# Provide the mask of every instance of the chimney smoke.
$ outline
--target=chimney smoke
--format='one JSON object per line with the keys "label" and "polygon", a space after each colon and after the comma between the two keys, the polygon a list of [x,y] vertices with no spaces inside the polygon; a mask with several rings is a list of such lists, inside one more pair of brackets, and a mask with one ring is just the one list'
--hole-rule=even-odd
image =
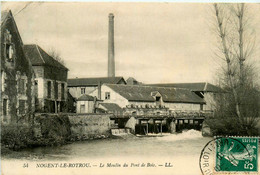
{"label": "chimney smoke", "polygon": [[114,49],[114,16],[111,12],[109,15],[109,21],[108,38],[108,77],[115,77],[115,65],[114,54],[115,56]]}

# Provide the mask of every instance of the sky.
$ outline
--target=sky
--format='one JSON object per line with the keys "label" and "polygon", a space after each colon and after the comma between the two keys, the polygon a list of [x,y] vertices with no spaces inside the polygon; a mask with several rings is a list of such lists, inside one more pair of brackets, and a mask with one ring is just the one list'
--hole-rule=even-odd
{"label": "sky", "polygon": [[[83,2],[65,2],[61,3],[47,2],[36,2],[28,4],[28,2],[8,2],[1,5],[2,10],[11,9],[16,21],[21,36],[24,44],[37,44],[46,51],[53,49],[59,53],[69,70],[68,75],[69,78],[102,77],[107,77],[108,43],[108,14],[112,12],[115,16],[115,58],[116,76],[123,76],[124,78],[133,77],[137,80],[146,83],[204,82],[205,81],[215,83],[214,79],[220,63],[214,55],[216,44],[216,39],[211,27],[212,13],[211,8],[213,4],[199,3],[145,3],[109,2],[105,3]],[[260,4],[251,4],[251,12],[255,19],[254,24],[256,35],[256,43],[260,43],[260,22]],[[256,52],[257,61],[259,66],[260,52]]]}

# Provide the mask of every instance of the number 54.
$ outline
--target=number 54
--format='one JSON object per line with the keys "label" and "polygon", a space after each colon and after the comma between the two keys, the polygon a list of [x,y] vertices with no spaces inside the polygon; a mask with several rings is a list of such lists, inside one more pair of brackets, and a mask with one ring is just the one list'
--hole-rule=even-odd
{"label": "number 54", "polygon": [[28,168],[28,163],[24,163],[23,166],[23,168]]}

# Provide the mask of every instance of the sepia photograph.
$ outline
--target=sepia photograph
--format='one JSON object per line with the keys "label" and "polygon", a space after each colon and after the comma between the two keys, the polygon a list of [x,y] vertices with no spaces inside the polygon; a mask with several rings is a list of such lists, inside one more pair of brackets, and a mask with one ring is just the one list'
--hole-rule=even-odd
{"label": "sepia photograph", "polygon": [[202,175],[247,174],[256,175],[260,173],[259,168],[260,105],[260,3],[232,3],[146,2],[73,2],[1,1],[1,66],[0,79],[1,153],[1,175],[56,175],[60,174],[113,175]]}

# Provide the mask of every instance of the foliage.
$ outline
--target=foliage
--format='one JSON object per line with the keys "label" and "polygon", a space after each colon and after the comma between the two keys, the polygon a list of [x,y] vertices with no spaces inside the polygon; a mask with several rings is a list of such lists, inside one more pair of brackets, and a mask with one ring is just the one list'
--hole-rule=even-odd
{"label": "foliage", "polygon": [[53,48],[50,48],[48,52],[48,54],[52,57],[57,61],[63,65],[65,65],[65,63],[61,56],[59,52]]}
{"label": "foliage", "polygon": [[68,117],[65,115],[56,115],[45,114],[35,117],[33,125],[29,125],[24,123],[13,123],[6,125],[2,125],[1,132],[1,144],[6,147],[12,150],[19,150],[27,147],[48,146],[61,145],[66,143],[70,137],[71,134],[70,129],[70,123]]}
{"label": "foliage", "polygon": [[249,23],[250,19],[248,13],[248,7],[244,4],[214,4],[215,22],[216,26],[215,27],[217,33],[218,43],[218,50],[217,57],[224,61],[222,65],[221,73],[219,73],[219,82],[225,93],[219,94],[216,97],[216,104],[213,119],[207,119],[206,122],[210,127],[214,134],[227,135],[257,135],[256,125],[260,116],[260,94],[259,89],[256,83],[257,71],[254,66],[254,62],[250,62],[253,55],[254,47],[255,47],[254,43],[253,33],[250,29],[252,28]]}

